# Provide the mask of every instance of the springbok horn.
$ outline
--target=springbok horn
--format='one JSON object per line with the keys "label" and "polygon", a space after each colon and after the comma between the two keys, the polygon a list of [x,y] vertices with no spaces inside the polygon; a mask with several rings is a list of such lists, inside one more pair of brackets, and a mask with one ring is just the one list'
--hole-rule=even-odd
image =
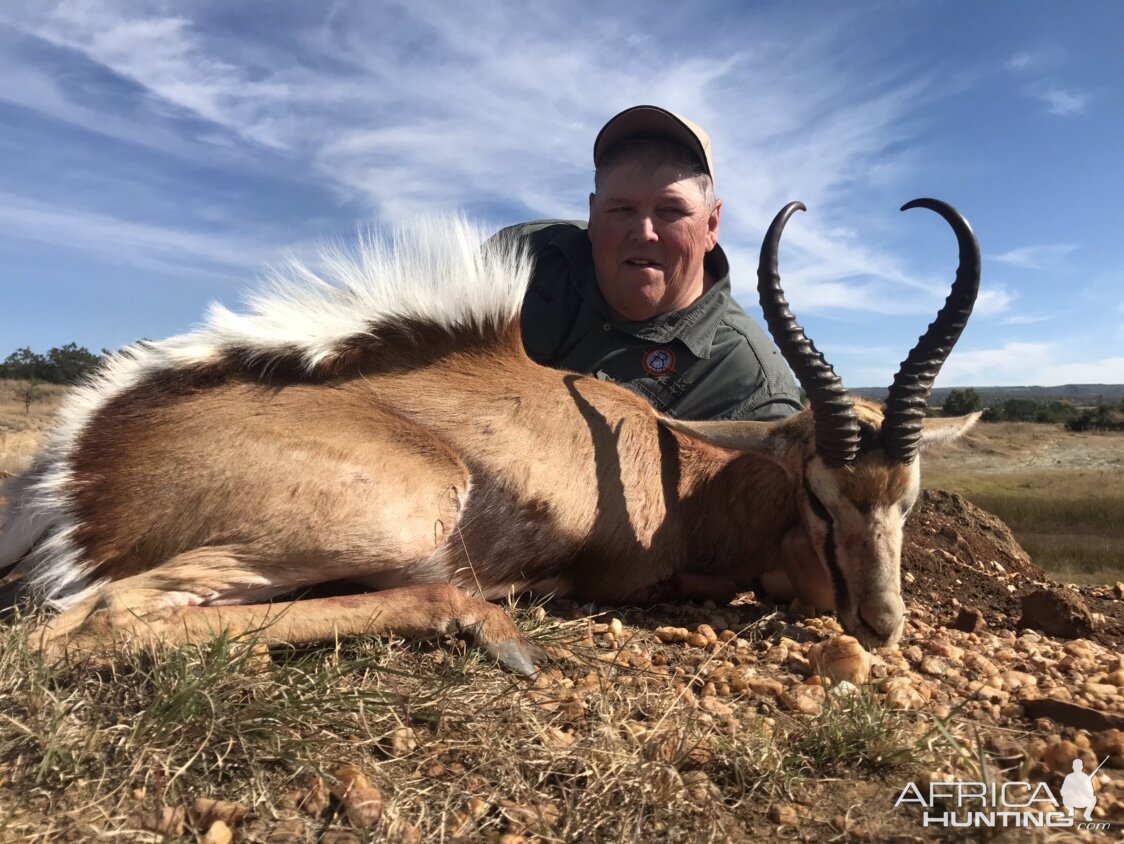
{"label": "springbok horn", "polygon": [[950,224],[956,235],[959,248],[959,264],[951,290],[936,318],[901,365],[889,390],[882,432],[883,447],[889,459],[912,464],[918,453],[927,403],[935,378],[963,330],[971,313],[978,291],[981,272],[981,261],[978,243],[968,221],[949,205],[936,199],[920,198],[903,205],[901,211],[917,207],[927,208],[939,214]]}
{"label": "springbok horn", "polygon": [[767,325],[784,358],[792,369],[808,397],[815,421],[817,454],[826,462],[839,467],[855,460],[859,447],[859,426],[852,402],[839,377],[807,337],[790,310],[781,287],[778,265],[779,243],[785,224],[797,210],[807,210],[801,202],[788,203],[776,216],[767,231],[762,247],[758,271],[758,290]]}

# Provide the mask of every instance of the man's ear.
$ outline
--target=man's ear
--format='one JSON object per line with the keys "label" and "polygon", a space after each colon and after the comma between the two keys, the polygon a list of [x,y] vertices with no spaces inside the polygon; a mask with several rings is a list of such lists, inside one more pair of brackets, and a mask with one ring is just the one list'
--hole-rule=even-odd
{"label": "man's ear", "polygon": [[717,243],[719,233],[722,204],[722,200],[716,200],[714,209],[710,213],[708,219],[707,245],[706,252],[712,250]]}

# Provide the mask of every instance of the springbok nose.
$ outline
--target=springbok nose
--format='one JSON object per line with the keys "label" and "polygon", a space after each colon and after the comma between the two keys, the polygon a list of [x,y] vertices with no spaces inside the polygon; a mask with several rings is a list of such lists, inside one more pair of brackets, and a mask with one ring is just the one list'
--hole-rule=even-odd
{"label": "springbok nose", "polygon": [[880,647],[894,645],[900,637],[904,623],[904,603],[899,595],[885,597],[880,600],[867,602],[859,608],[858,615],[861,628],[857,636],[865,647]]}

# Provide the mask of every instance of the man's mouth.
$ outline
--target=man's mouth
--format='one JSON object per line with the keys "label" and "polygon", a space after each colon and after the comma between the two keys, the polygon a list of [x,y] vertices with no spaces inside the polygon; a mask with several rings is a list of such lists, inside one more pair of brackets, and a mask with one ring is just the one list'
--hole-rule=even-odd
{"label": "man's mouth", "polygon": [[625,264],[629,266],[645,268],[661,268],[663,265],[656,261],[640,258],[629,258],[631,259],[626,259]]}

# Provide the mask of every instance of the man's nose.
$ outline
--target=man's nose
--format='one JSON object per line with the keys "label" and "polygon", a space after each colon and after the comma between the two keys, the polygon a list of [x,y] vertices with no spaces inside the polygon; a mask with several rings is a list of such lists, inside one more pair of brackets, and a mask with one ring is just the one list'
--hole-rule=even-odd
{"label": "man's nose", "polygon": [[647,214],[640,214],[635,218],[632,235],[638,240],[644,242],[653,241],[658,239],[653,218]]}

